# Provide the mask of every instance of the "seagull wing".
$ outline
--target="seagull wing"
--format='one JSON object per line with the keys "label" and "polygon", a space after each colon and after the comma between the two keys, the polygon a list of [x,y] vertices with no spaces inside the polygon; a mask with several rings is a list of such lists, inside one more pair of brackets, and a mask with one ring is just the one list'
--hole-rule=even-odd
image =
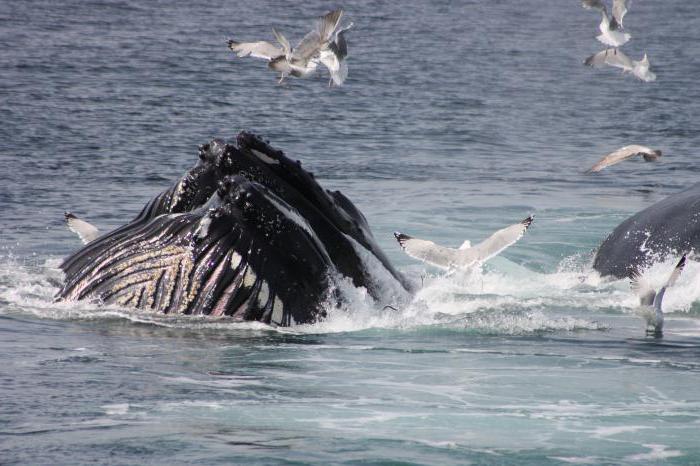
{"label": "seagull wing", "polygon": [[328,70],[334,83],[337,85],[341,85],[344,81],[344,77],[339,74],[341,66],[341,61],[337,55],[332,48],[332,43],[331,48],[321,51],[319,56],[319,60]]}
{"label": "seagull wing", "polygon": [[354,23],[351,23],[346,26],[338,29],[335,35],[335,40],[331,43],[329,47],[331,47],[339,58],[345,58],[347,55],[347,43],[345,37],[346,32],[353,27]]}
{"label": "seagull wing", "polygon": [[621,27],[622,27],[623,18],[627,12],[626,0],[613,0],[612,15],[616,23]]}
{"label": "seagull wing", "polygon": [[650,154],[654,154],[654,151],[644,146],[636,145],[630,145],[621,148],[613,152],[608,154],[602,158],[592,167],[587,171],[588,173],[593,172],[598,172],[607,167],[618,163],[638,155]]}
{"label": "seagull wing", "polygon": [[634,68],[634,62],[626,55],[618,49],[607,49],[613,51],[606,55],[605,59],[605,63],[611,66],[617,67],[622,69],[625,71],[632,71]]}
{"label": "seagull wing", "polygon": [[415,238],[395,231],[394,235],[400,245],[408,255],[412,257],[430,264],[444,269],[448,269],[455,265],[455,262],[459,256],[457,249],[440,246],[431,241]]}
{"label": "seagull wing", "polygon": [[686,262],[686,255],[684,254],[679,261],[675,267],[667,282],[665,286],[670,287],[674,285],[678,279],[685,266]]}
{"label": "seagull wing", "polygon": [[345,58],[347,55],[347,44],[344,36],[345,32],[353,26],[352,22],[351,24],[337,31],[335,35],[335,40],[329,44],[327,48],[321,50],[318,59],[329,71],[333,82],[338,86],[342,85],[347,77],[348,71],[347,65]]}
{"label": "seagull wing", "polygon": [[653,300],[653,304],[656,314],[657,322],[661,321],[661,325],[663,325],[662,301],[664,297],[666,291],[669,287],[673,286],[678,279],[685,265],[686,261],[686,255],[684,254],[676,265],[667,282],[659,291],[656,295]]}
{"label": "seagull wing", "polygon": [[406,253],[410,256],[444,269],[461,268],[466,268],[485,261],[498,254],[511,245],[518,241],[533,221],[534,217],[530,216],[521,222],[497,231],[481,243],[471,248],[461,247],[457,249],[440,246],[431,241],[416,238],[397,232],[393,233],[397,240]]}
{"label": "seagull wing", "polygon": [[294,71],[286,57],[282,55],[273,59],[268,63],[268,67],[280,73],[287,75],[292,74],[293,70]]}
{"label": "seagull wing", "polygon": [[636,293],[640,300],[640,306],[652,306],[657,293],[655,291],[651,286],[642,276],[641,274],[635,273],[630,279],[630,286],[632,290]]}
{"label": "seagull wing", "polygon": [[344,30],[337,35],[337,36],[335,41],[329,44],[329,48],[338,58],[340,60],[344,59],[347,55],[347,43],[344,37]]}
{"label": "seagull wing", "polygon": [[607,60],[608,56],[614,54],[617,50],[610,48],[599,52],[595,54],[588,57],[583,63],[587,66],[592,66],[598,68],[602,67],[607,64]]}
{"label": "seagull wing", "polygon": [[279,44],[282,46],[283,54],[287,57],[291,56],[291,46],[289,42],[285,36],[279,32],[274,28],[272,30],[275,37]]}
{"label": "seagull wing", "polygon": [[69,212],[65,212],[65,222],[68,229],[77,234],[84,244],[87,244],[100,236],[99,229],[87,222],[78,218],[78,217]]}
{"label": "seagull wing", "polygon": [[324,42],[330,41],[338,28],[343,12],[340,8],[330,12],[320,18],[317,24],[316,29],[320,38]]}
{"label": "seagull wing", "polygon": [[477,261],[484,262],[497,255],[520,239],[532,223],[534,219],[532,215],[520,222],[497,231],[488,238],[470,249],[477,251]]}
{"label": "seagull wing", "polygon": [[328,13],[319,19],[314,29],[303,38],[295,48],[292,55],[292,59],[297,62],[304,64],[313,58],[317,57],[320,51],[327,46],[337,28],[343,13],[343,10],[335,10]]}
{"label": "seagull wing", "polygon": [[257,58],[261,58],[271,60],[285,55],[284,50],[266,41],[248,42],[249,43],[240,42],[233,40],[229,40],[228,45],[229,49],[236,53],[238,57],[245,57],[249,56]]}

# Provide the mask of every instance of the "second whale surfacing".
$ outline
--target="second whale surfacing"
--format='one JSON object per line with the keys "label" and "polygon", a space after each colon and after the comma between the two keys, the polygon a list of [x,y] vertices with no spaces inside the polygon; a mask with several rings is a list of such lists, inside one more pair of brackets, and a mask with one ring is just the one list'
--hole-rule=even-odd
{"label": "second whale surfacing", "polygon": [[200,147],[198,163],[172,186],[151,200],[134,220],[92,241],[64,261],[60,267],[65,272],[65,281],[57,297],[62,300],[92,300],[169,314],[224,316],[282,326],[315,322],[325,316],[326,302],[342,301],[334,281],[346,277],[378,301],[394,300],[411,291],[412,285],[392,266],[375,241],[365,218],[349,199],[338,191],[327,191],[318,184],[311,173],[254,135],[242,131],[233,144],[217,139]]}
{"label": "second whale surfacing", "polygon": [[663,199],[630,217],[617,226],[603,242],[595,255],[593,267],[603,277],[628,278],[640,273],[648,267],[671,256],[677,257],[687,253],[700,251],[700,183],[696,183],[686,189]]}

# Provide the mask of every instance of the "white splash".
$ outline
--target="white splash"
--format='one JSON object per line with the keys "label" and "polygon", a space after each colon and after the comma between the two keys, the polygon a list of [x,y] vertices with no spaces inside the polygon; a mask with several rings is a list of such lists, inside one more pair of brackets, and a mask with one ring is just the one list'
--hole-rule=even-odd
{"label": "white splash", "polygon": [[[599,313],[623,313],[635,315],[639,300],[631,290],[627,280],[604,282],[595,274],[581,266],[581,258],[564,258],[558,271],[551,273],[538,273],[499,256],[485,267],[454,275],[425,275],[422,288],[411,298],[407,295],[393,277],[376,258],[358,244],[354,244],[369,269],[379,278],[388,301],[376,303],[364,288],[357,288],[346,278],[333,280],[337,290],[346,300],[340,309],[329,299],[326,319],[312,325],[298,325],[291,328],[274,328],[258,322],[235,322],[226,317],[168,316],[114,306],[103,306],[86,301],[76,302],[53,302],[62,274],[57,268],[60,259],[50,258],[41,265],[26,265],[6,257],[0,260],[0,300],[7,303],[0,312],[29,312],[41,318],[94,320],[101,319],[122,319],[172,328],[215,329],[274,332],[315,333],[349,332],[375,328],[406,329],[431,326],[470,330],[492,334],[523,334],[556,331],[600,330],[606,328],[597,322]],[[667,293],[664,303],[664,311],[680,321],[678,314],[694,313],[693,303],[700,300],[700,264],[690,260],[678,282]],[[675,257],[649,268],[644,276],[654,285],[662,283],[674,267]],[[424,271],[410,270],[416,276]]]}

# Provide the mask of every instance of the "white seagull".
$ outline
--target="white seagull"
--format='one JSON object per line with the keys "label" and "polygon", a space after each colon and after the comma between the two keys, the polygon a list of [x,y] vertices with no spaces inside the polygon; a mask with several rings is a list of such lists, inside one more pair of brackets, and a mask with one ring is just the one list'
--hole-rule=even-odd
{"label": "white seagull", "polygon": [[349,25],[338,29],[335,33],[334,37],[326,49],[321,50],[319,57],[319,61],[329,70],[330,75],[329,86],[333,83],[338,86],[342,85],[347,77],[348,71],[346,60],[347,54],[347,44],[344,36],[345,32],[353,26],[351,22]]}
{"label": "white seagull", "polygon": [[321,17],[317,22],[313,30],[305,35],[296,47],[292,48],[287,38],[273,27],[273,33],[279,45],[275,45],[265,41],[244,43],[229,39],[229,48],[240,57],[251,56],[269,60],[268,67],[280,73],[280,84],[287,76],[302,77],[308,77],[315,71],[320,61],[322,53],[328,50],[335,41],[340,20],[343,14],[343,10],[334,10]]}
{"label": "white seagull", "polygon": [[614,0],[612,17],[608,17],[608,12],[606,7],[601,0],[582,0],[582,6],[587,9],[597,9],[602,13],[602,18],[599,27],[601,34],[596,37],[599,41],[606,45],[613,47],[618,47],[624,45],[631,37],[630,33],[623,32],[622,20],[627,11],[625,0]]}
{"label": "white seagull", "polygon": [[626,6],[627,0],[613,0],[612,14],[614,21],[620,26],[618,27],[624,28],[623,23],[623,18],[628,11]]}
{"label": "white seagull", "polygon": [[664,286],[657,292],[651,287],[651,285],[638,274],[634,274],[631,279],[630,284],[632,290],[636,292],[640,300],[640,306],[637,312],[646,320],[646,336],[662,337],[663,332],[664,317],[662,307],[662,301],[666,291],[669,287],[673,286],[678,279],[686,263],[686,255],[683,255],[675,267],[668,280]]}
{"label": "white seagull", "polygon": [[440,268],[449,270],[458,269],[466,269],[480,264],[497,255],[520,239],[533,221],[533,215],[520,222],[497,231],[484,241],[472,247],[469,241],[465,241],[458,249],[451,248],[438,245],[431,241],[416,238],[397,232],[393,233],[400,245],[408,255]]}
{"label": "white seagull", "polygon": [[101,235],[101,232],[93,225],[79,218],[70,212],[65,212],[64,215],[67,228],[78,235],[82,242],[86,244],[92,241]]}
{"label": "white seagull", "polygon": [[605,65],[621,68],[624,73],[630,73],[639,79],[646,82],[651,82],[656,80],[656,74],[650,71],[650,63],[645,52],[641,61],[634,61],[618,49],[614,48],[610,48],[597,53],[587,58],[584,62],[585,65],[599,68]]}
{"label": "white seagull", "polygon": [[232,39],[228,41],[228,47],[240,57],[249,57],[260,58],[268,60],[268,67],[281,73],[279,83],[281,83],[286,76],[307,77],[313,73],[317,66],[316,62],[310,61],[303,66],[300,62],[294,66],[289,63],[289,57],[292,53],[290,48],[285,49],[285,44],[289,44],[284,36],[273,28],[273,33],[280,44],[279,46],[266,41],[249,42],[245,43],[236,41]]}
{"label": "white seagull", "polygon": [[598,172],[607,167],[618,163],[636,156],[642,156],[646,162],[655,161],[662,156],[662,150],[655,150],[645,146],[639,145],[628,145],[614,151],[601,158],[593,167],[586,171],[586,173]]}

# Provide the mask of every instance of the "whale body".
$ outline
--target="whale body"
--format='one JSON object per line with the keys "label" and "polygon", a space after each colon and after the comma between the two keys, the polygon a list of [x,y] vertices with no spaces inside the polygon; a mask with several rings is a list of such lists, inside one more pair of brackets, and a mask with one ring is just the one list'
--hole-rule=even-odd
{"label": "whale body", "polygon": [[[64,261],[60,267],[65,274],[65,281],[57,296],[60,300],[92,300],[169,314],[230,316],[237,320],[253,320],[280,326],[314,322],[324,317],[328,302],[340,302],[337,280],[349,279],[355,287],[363,287],[376,300],[397,299],[387,295],[387,289],[408,293],[413,286],[392,265],[376,243],[365,218],[350,200],[338,191],[327,191],[318,184],[312,174],[255,135],[242,131],[233,144],[217,139],[199,147],[199,161],[169,188],[152,199],[132,221],[92,241]],[[395,283],[387,287],[387,277]]]}
{"label": "whale body", "polygon": [[700,182],[688,188],[668,197],[632,216],[617,226],[601,245],[596,254],[593,266],[601,275],[619,278],[631,277],[650,265],[671,255],[678,256],[691,251],[700,251]]}

